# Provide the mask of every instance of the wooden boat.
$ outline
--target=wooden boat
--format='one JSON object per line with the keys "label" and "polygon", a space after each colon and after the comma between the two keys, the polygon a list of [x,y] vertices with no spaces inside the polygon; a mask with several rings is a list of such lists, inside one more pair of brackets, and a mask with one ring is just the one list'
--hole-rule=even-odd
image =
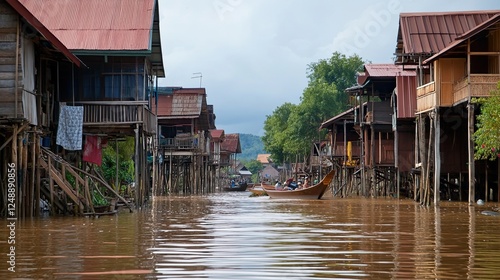
{"label": "wooden boat", "polygon": [[332,170],[317,184],[305,189],[285,190],[266,190],[267,194],[272,198],[291,199],[320,199],[333,179],[335,172],[336,171]]}
{"label": "wooden boat", "polygon": [[257,196],[261,196],[266,194],[266,190],[261,186],[257,185],[251,188],[249,188],[249,191],[252,192],[253,195]]}
{"label": "wooden boat", "polygon": [[229,186],[227,187],[223,187],[223,190],[226,191],[246,191],[247,187],[248,187],[247,183],[240,183],[242,184],[237,184],[237,185],[233,187]]}
{"label": "wooden boat", "polygon": [[275,190],[275,186],[273,185],[261,183],[261,187],[266,190]]}

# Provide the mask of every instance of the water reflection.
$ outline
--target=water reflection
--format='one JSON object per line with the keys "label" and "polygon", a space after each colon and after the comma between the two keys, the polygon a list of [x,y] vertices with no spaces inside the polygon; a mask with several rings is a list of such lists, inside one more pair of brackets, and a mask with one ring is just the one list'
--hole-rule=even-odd
{"label": "water reflection", "polygon": [[498,235],[500,217],[483,216],[479,213],[488,207],[477,208],[458,203],[445,202],[439,207],[425,208],[407,200],[400,201],[389,199],[332,199],[313,201],[272,200],[267,197],[250,198],[248,193],[225,193],[202,197],[176,197],[154,199],[150,209],[131,214],[124,211],[118,215],[98,218],[56,217],[19,222],[16,231],[16,274],[7,272],[6,257],[8,245],[5,241],[8,234],[5,221],[1,221],[0,242],[3,267],[0,271],[1,279],[14,276],[20,278],[106,279],[114,275],[121,279],[151,278],[188,279],[412,279],[495,279],[500,268],[500,239]]}

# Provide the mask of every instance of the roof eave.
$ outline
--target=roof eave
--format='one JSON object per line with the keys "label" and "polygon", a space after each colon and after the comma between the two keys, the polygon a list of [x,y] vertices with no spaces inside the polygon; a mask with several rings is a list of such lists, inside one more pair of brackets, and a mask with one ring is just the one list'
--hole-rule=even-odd
{"label": "roof eave", "polygon": [[49,30],[25,7],[17,0],[6,0],[6,2],[12,6],[17,12],[43,36],[58,50],[64,54],[68,59],[79,67],[83,64],[80,59],[67,49],[67,47]]}

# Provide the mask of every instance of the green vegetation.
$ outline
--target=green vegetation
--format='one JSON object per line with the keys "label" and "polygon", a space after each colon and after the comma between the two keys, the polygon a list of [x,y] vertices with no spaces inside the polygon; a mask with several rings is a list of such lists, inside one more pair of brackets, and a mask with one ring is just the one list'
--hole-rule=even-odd
{"label": "green vegetation", "polygon": [[263,164],[255,159],[251,159],[253,160],[243,160],[241,161],[245,166],[252,174],[252,182],[258,182],[259,180],[259,173],[263,168]]}
{"label": "green vegetation", "polygon": [[258,154],[261,154],[266,153],[264,149],[264,146],[262,141],[260,137],[255,135],[249,134],[240,134],[240,137],[242,152],[238,157],[243,160],[249,160],[253,159],[254,160],[256,159]]}
{"label": "green vegetation", "polygon": [[[134,157],[135,144],[134,137],[126,137],[124,141],[118,141],[118,160],[119,164],[118,173],[118,177],[120,184],[132,182],[135,174],[134,167],[133,157]],[[100,168],[105,180],[107,181],[109,185],[114,186],[115,190],[119,190],[121,186],[115,186],[116,174],[116,143],[113,141],[109,142],[107,147],[103,149],[103,154],[102,165]]]}
{"label": "green vegetation", "polygon": [[285,103],[277,108],[272,115],[268,115],[264,125],[265,133],[263,137],[264,149],[271,153],[275,162],[280,164],[289,159],[294,159],[296,155],[308,156],[311,150],[311,144],[319,139],[323,139],[326,133],[318,130],[322,122],[348,109],[348,98],[345,89],[356,84],[356,73],[360,71],[365,63],[359,56],[355,55],[348,57],[335,51],[330,59],[324,59],[308,65],[308,85],[302,95],[300,104],[296,105],[289,103]]}
{"label": "green vegetation", "polygon": [[490,92],[490,97],[484,98],[478,98],[473,101],[481,105],[481,113],[477,118],[477,129],[474,134],[475,146],[475,159],[485,159],[494,160],[498,157],[500,157],[500,88],[500,82],[498,82],[497,90]]}

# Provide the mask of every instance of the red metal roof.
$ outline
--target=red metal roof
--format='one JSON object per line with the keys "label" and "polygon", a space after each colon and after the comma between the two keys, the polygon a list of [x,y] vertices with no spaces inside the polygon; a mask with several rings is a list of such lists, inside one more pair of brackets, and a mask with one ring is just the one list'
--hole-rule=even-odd
{"label": "red metal roof", "polygon": [[465,42],[465,41],[473,36],[497,23],[500,21],[500,13],[499,13],[492,17],[488,20],[479,25],[465,33],[457,37],[456,40],[443,49],[438,53],[431,57],[425,60],[423,63],[426,64],[436,59],[457,46]]}
{"label": "red metal roof", "polygon": [[364,72],[358,74],[358,84],[361,85],[365,84],[365,82],[371,78],[387,78],[399,76],[416,76],[415,71],[409,70],[405,70],[401,65],[389,64],[364,64]]}
{"label": "red metal roof", "polygon": [[61,52],[71,61],[78,66],[80,66],[81,62],[76,56],[72,54],[64,43],[60,41],[56,35],[54,34],[42,23],[21,3],[23,1],[15,0],[6,0],[22,17],[54,46],[57,50]]}
{"label": "red metal roof", "polygon": [[221,140],[224,136],[224,130],[220,130],[214,129],[215,130],[210,130],[211,137],[214,142],[217,142]]}
{"label": "red metal roof", "polygon": [[18,0],[63,43],[71,50],[151,50],[151,34],[156,0],[50,0]]}
{"label": "red metal roof", "polygon": [[206,94],[204,88],[182,88],[174,90],[171,94],[158,94],[158,103],[157,107],[153,102],[153,108],[157,108],[157,115],[159,119],[193,118],[199,118],[203,110],[206,110],[207,105],[206,102]]}
{"label": "red metal roof", "polygon": [[434,54],[439,52],[455,40],[455,38],[474,28],[478,25],[486,21],[493,16],[500,12],[500,10],[494,10],[490,11],[473,11],[451,12],[419,13],[401,13],[398,34],[398,42],[396,54]]}
{"label": "red metal roof", "polygon": [[221,144],[221,151],[223,151],[231,153],[241,153],[241,148],[240,143],[239,134],[226,134],[224,140]]}

